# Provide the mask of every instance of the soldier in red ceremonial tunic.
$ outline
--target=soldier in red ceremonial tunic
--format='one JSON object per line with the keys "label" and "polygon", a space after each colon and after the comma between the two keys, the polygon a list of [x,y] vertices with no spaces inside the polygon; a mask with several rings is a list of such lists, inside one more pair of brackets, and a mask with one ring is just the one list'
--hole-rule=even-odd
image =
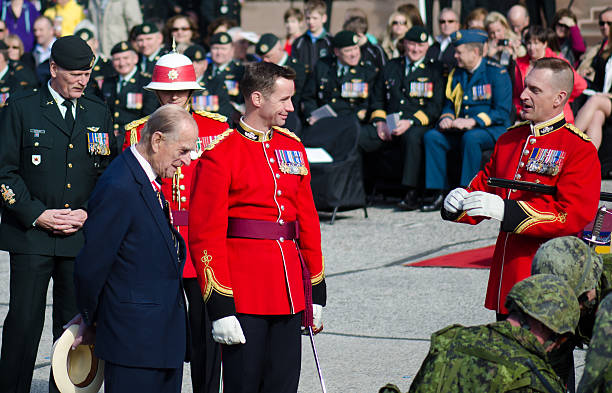
{"label": "soldier in red ceremonial tunic", "polygon": [[[301,340],[300,331],[302,311],[313,311],[313,321],[304,322],[317,330],[321,328],[321,312],[326,300],[326,292],[319,223],[310,185],[310,170],[303,145],[293,133],[279,126],[284,125],[288,113],[294,110],[290,100],[294,90],[295,71],[270,63],[260,62],[248,66],[240,86],[246,102],[246,113],[234,131],[219,138],[214,146],[209,146],[197,164],[192,191],[191,213],[189,217],[189,246],[210,316],[213,321],[213,338],[222,344],[223,378],[224,392],[271,392],[288,393],[297,392],[301,359]],[[312,304],[308,292],[312,288]]]}
{"label": "soldier in red ceremonial tunic", "polygon": [[[196,144],[196,150],[191,153],[192,164],[178,168],[171,181],[162,183],[162,191],[172,210],[173,224],[187,243],[189,234],[187,229],[192,175],[195,166],[195,162],[205,148],[229,129],[225,116],[205,111],[191,111],[190,105],[192,92],[202,89],[196,81],[195,72],[191,61],[185,56],[172,52],[161,57],[156,63],[151,82],[144,88],[155,93],[161,105],[176,104],[190,111],[198,126],[198,140]],[[183,274],[184,287],[188,300],[191,333],[191,374],[194,393],[210,393],[219,391],[220,371],[220,347],[212,340],[211,329],[211,322],[208,318],[196,276],[196,272],[188,252]],[[144,128],[149,116],[127,123],[123,150],[139,142],[141,130]]]}
{"label": "soldier in red ceremonial tunic", "polygon": [[[520,97],[523,108],[521,115],[526,121],[508,129],[497,141],[493,155],[483,170],[478,173],[466,189],[459,188],[452,191],[445,199],[441,214],[444,219],[471,224],[477,224],[484,219],[493,218],[502,222],[495,249],[489,279],[485,307],[497,311],[499,320],[508,312],[504,305],[507,294],[515,283],[522,280],[530,275],[532,258],[539,246],[550,238],[576,234],[594,217],[597,209],[601,184],[600,165],[596,150],[589,138],[564,118],[563,108],[572,91],[574,73],[564,60],[545,58],[537,61],[525,80],[525,88]],[[490,177],[524,181],[531,183],[556,186],[556,193],[551,195],[513,189],[495,188],[486,184]]]}

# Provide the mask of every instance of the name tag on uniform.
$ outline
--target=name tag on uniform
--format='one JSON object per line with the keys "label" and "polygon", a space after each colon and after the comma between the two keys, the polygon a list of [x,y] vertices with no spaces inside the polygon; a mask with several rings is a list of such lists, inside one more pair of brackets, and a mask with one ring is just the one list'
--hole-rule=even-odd
{"label": "name tag on uniform", "polygon": [[239,84],[237,81],[233,80],[225,80],[224,82],[227,89],[229,95],[233,96],[237,96],[239,93]]}
{"label": "name tag on uniform", "polygon": [[92,155],[110,155],[110,146],[109,137],[107,133],[95,132],[87,132],[88,144],[88,152]]}
{"label": "name tag on uniform", "polygon": [[192,108],[195,110],[203,110],[207,111],[216,112],[219,110],[218,95],[200,95],[198,96],[192,96]]}
{"label": "name tag on uniform", "polygon": [[129,92],[131,93],[127,93],[127,100],[126,105],[127,109],[134,109],[138,110],[142,109],[143,103],[143,94],[141,93],[137,93]]}
{"label": "name tag on uniform", "polygon": [[301,151],[275,150],[276,155],[280,171],[287,174],[302,175],[307,175],[308,171],[306,167],[304,158]]}
{"label": "name tag on uniform", "polygon": [[566,155],[564,151],[550,149],[534,148],[530,156],[526,167],[527,171],[547,175],[554,176],[558,174],[562,166]]}
{"label": "name tag on uniform", "polygon": [[344,98],[368,98],[368,84],[364,82],[344,82],[341,87],[341,96]]}
{"label": "name tag on uniform", "polygon": [[491,99],[492,95],[492,91],[491,86],[490,84],[486,84],[482,85],[472,86],[472,96],[473,100],[487,100]]}
{"label": "name tag on uniform", "polygon": [[36,129],[31,129],[29,130],[33,135],[33,136],[37,138],[40,137],[40,134],[45,134],[46,130]]}
{"label": "name tag on uniform", "polygon": [[431,98],[433,95],[433,82],[411,82],[410,85],[409,97]]}

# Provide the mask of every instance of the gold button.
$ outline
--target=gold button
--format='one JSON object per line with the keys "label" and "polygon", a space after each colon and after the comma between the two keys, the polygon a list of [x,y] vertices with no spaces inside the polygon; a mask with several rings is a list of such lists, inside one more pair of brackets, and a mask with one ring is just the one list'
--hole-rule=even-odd
{"label": "gold button", "polygon": [[180,198],[181,202],[186,202],[187,200],[188,199],[184,196]]}
{"label": "gold button", "polygon": [[115,102],[116,106],[117,105],[121,102],[120,101],[118,98]]}
{"label": "gold button", "polygon": [[115,112],[114,115],[114,117],[117,117],[115,118],[119,117],[119,112]]}
{"label": "gold button", "polygon": [[180,175],[179,173],[179,179],[184,179],[185,175],[181,173]]}
{"label": "gold button", "polygon": [[73,144],[69,144],[68,146],[71,150],[72,148],[73,150],[74,146]]}
{"label": "gold button", "polygon": [[181,190],[185,190],[185,185],[180,185],[179,188]]}
{"label": "gold button", "polygon": [[280,178],[280,174],[276,173],[278,174],[275,174],[275,176],[277,179]]}
{"label": "gold button", "polygon": [[66,203],[64,206],[65,208],[69,208],[70,206],[70,205]]}
{"label": "gold button", "polygon": [[271,158],[269,159],[270,163],[274,163],[275,162],[274,158]]}
{"label": "gold button", "polygon": [[284,225],[284,223],[285,223],[283,219],[280,219],[279,222],[280,225]]}
{"label": "gold button", "polygon": [[119,128],[119,124],[114,124],[114,128],[117,129]]}
{"label": "gold button", "polygon": [[280,242],[284,242],[285,239],[282,237],[280,237],[279,240]]}
{"label": "gold button", "polygon": [[404,104],[405,101],[402,99],[401,101],[400,99],[400,104]]}
{"label": "gold button", "polygon": [[285,206],[283,205],[280,206],[280,207],[283,212],[285,210]]}
{"label": "gold button", "polygon": [[335,103],[336,101],[335,97],[334,99],[333,97],[331,100],[332,103]]}
{"label": "gold button", "polygon": [[266,143],[265,146],[267,148],[271,147],[270,146],[269,143]]}
{"label": "gold button", "polygon": [[70,163],[68,163],[68,167],[71,168],[74,166]]}
{"label": "gold button", "polygon": [[69,183],[65,186],[69,189],[71,188],[71,184]]}
{"label": "gold button", "polygon": [[39,142],[35,142],[34,145],[36,147],[40,146],[39,145]]}
{"label": "gold button", "polygon": [[468,98],[467,94],[466,96],[465,94],[464,99],[467,100]]}

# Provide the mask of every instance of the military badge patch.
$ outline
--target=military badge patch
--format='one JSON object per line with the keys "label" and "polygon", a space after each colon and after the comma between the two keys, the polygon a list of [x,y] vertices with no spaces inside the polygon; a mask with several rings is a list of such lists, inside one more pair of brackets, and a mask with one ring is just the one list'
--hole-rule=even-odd
{"label": "military badge patch", "polygon": [[528,160],[526,168],[528,172],[532,172],[552,176],[558,175],[563,165],[564,159],[567,154],[563,151],[550,149],[534,148]]}
{"label": "military badge patch", "polygon": [[368,98],[368,84],[364,82],[344,82],[341,87],[341,96],[344,98]]}
{"label": "military badge patch", "polygon": [[29,132],[35,135],[32,135],[37,138],[40,137],[40,134],[45,134],[46,130],[34,129],[30,129]]}
{"label": "military badge patch", "polygon": [[12,189],[7,186],[3,183],[0,187],[2,195],[4,201],[10,205],[14,204],[16,202],[15,198],[15,194]]}
{"label": "military badge patch", "polygon": [[491,99],[492,95],[492,89],[490,84],[486,84],[482,85],[472,86],[472,98],[475,100],[487,100]]}
{"label": "military badge patch", "polygon": [[[108,133],[96,132],[87,132],[88,144],[88,152],[92,155],[110,155],[110,145]],[[87,130],[91,130],[92,126]],[[97,130],[98,128],[95,128],[97,132]]]}
{"label": "military badge patch", "polygon": [[218,95],[200,95],[198,96],[192,96],[192,108],[197,111],[202,110],[213,112],[217,112],[219,109]]}
{"label": "military badge patch", "polygon": [[142,109],[143,103],[143,95],[142,93],[138,93],[130,92],[131,93],[127,93],[126,100],[127,100],[126,105],[127,109],[133,109],[138,110]]}
{"label": "military badge patch", "polygon": [[225,80],[224,82],[227,89],[229,95],[234,96],[238,95],[239,93],[239,85],[237,81],[233,80]]}
{"label": "military badge patch", "polygon": [[301,151],[274,150],[276,155],[280,171],[287,174],[302,175],[307,175],[308,171],[306,167],[304,158]]}
{"label": "military badge patch", "polygon": [[41,155],[37,154],[31,156],[31,161],[33,165],[38,166],[41,162]]}

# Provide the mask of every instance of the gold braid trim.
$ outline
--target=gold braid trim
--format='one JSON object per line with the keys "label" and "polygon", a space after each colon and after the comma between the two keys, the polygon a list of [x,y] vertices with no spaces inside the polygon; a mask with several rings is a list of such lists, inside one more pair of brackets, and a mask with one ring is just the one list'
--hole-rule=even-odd
{"label": "gold braid trim", "polygon": [[591,140],[589,136],[584,133],[578,128],[574,125],[570,123],[566,123],[565,126],[567,128],[572,132],[577,135],[584,140],[588,142],[592,141]]}
{"label": "gold braid trim", "polygon": [[315,285],[321,282],[322,282],[325,277],[325,264],[324,257],[322,257],[322,266],[321,271],[317,274],[311,277],[311,281],[312,285]]}
{"label": "gold braid trim", "polygon": [[522,121],[524,122],[520,122],[507,128],[507,130],[515,129],[516,128],[521,127],[530,123],[530,121]]}
{"label": "gold braid trim", "polygon": [[124,128],[126,132],[130,131],[130,145],[136,145],[138,142],[138,133],[136,129],[139,126],[144,123],[148,121],[150,115],[133,121],[124,126]]}
{"label": "gold braid trim", "polygon": [[202,149],[205,151],[211,150],[218,144],[234,131],[234,129],[228,128],[227,130],[220,134],[216,137],[214,139],[209,145]]}
{"label": "gold braid trim", "polygon": [[529,216],[519,224],[514,231],[514,233],[519,234],[523,233],[528,229],[535,225],[542,223],[552,223],[558,221],[564,223],[566,219],[566,213],[561,213],[557,216],[554,212],[542,212],[537,210],[532,207],[527,203],[523,201],[518,202],[519,207]]}
{"label": "gold braid trim", "polygon": [[201,262],[204,263],[203,274],[206,280],[203,296],[205,302],[209,299],[211,295],[213,290],[214,290],[222,295],[232,297],[233,295],[233,291],[231,287],[225,286],[220,284],[216,278],[213,271],[209,265],[213,258],[212,256],[208,254],[207,250],[204,250],[201,258]]}
{"label": "gold braid trim", "polygon": [[206,111],[202,110],[197,110],[194,112],[201,116],[213,119],[214,120],[221,122],[227,122],[227,117],[220,114]]}
{"label": "gold braid trim", "polygon": [[457,83],[457,84],[453,90],[452,87],[453,77],[456,69],[454,67],[448,76],[445,94],[446,96],[454,105],[455,118],[459,117],[460,112],[463,98],[463,90],[461,84]]}
{"label": "gold braid trim", "polygon": [[277,131],[286,135],[298,141],[299,142],[301,142],[301,140],[297,135],[285,128],[280,127],[276,126],[273,126],[272,128]]}

